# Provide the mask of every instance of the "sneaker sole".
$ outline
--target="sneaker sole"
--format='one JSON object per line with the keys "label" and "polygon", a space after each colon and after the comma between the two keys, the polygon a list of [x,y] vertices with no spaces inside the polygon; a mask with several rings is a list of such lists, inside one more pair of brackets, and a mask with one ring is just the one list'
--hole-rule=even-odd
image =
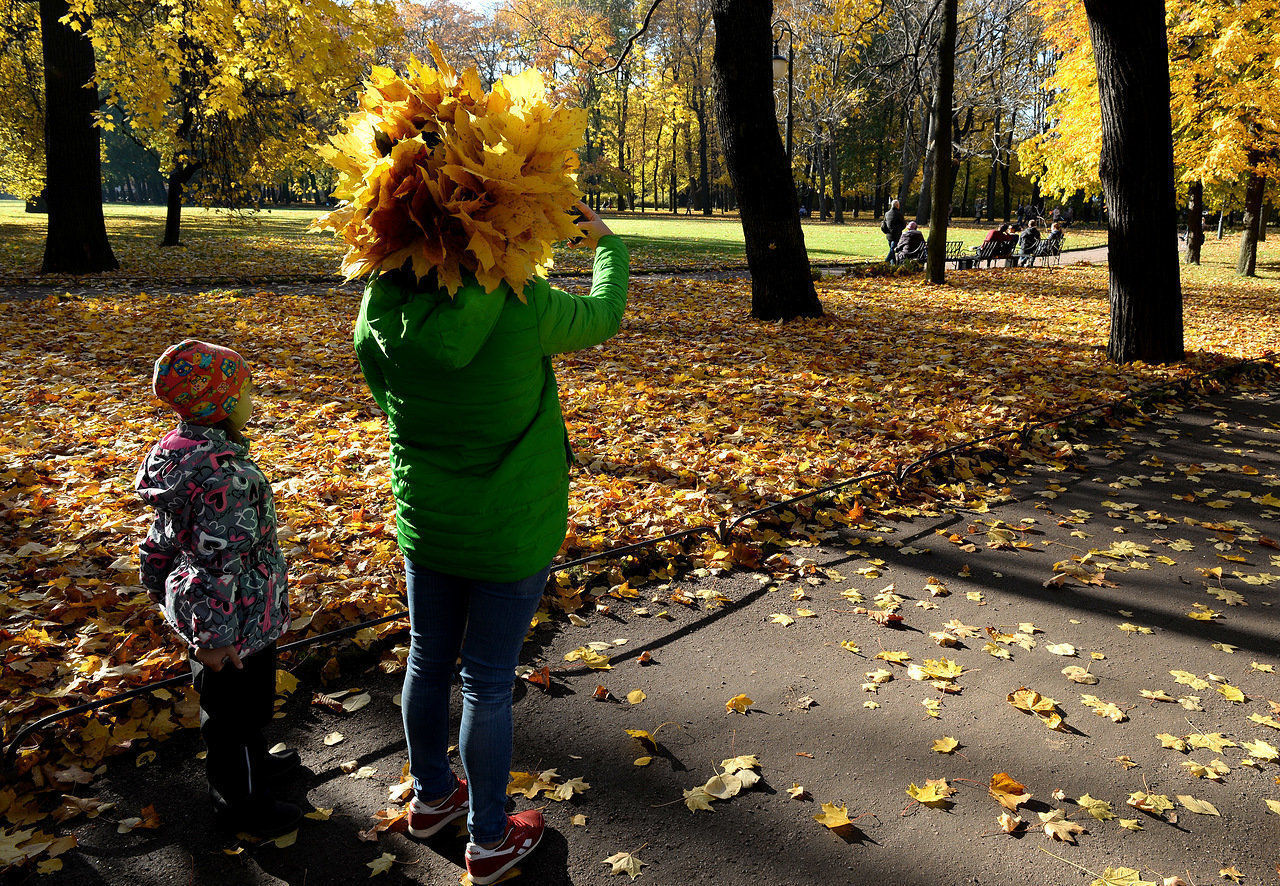
{"label": "sneaker sole", "polygon": [[538,847],[545,832],[545,829],[527,850],[514,858],[492,874],[481,878],[471,875],[471,882],[476,886],[487,886],[496,882],[522,860],[530,855]]}
{"label": "sneaker sole", "polygon": [[413,837],[421,839],[433,836],[440,831],[447,825],[469,814],[469,807],[463,807],[448,817],[442,820],[432,827],[424,829],[407,828],[407,833]]}

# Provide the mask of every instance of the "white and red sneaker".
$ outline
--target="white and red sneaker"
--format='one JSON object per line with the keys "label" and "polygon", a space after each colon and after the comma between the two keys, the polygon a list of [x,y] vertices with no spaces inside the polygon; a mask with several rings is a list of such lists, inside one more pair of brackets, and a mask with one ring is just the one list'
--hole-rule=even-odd
{"label": "white and red sneaker", "polygon": [[434,835],[452,821],[465,816],[469,813],[469,798],[466,780],[458,779],[454,792],[434,806],[423,803],[416,795],[410,803],[407,830],[410,835],[417,838],[426,838]]}
{"label": "white and red sneaker", "polygon": [[465,855],[466,867],[472,883],[481,886],[495,883],[508,871],[537,847],[545,831],[544,818],[540,810],[529,810],[508,816],[507,830],[502,842],[494,849],[485,849],[474,843],[468,843]]}

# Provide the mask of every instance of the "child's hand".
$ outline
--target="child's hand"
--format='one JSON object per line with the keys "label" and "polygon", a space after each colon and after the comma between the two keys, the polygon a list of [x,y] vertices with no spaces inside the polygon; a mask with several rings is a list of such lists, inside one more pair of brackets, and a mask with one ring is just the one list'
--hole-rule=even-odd
{"label": "child's hand", "polygon": [[194,656],[201,664],[218,673],[228,661],[237,669],[243,669],[243,664],[234,646],[229,645],[223,647],[208,649],[198,649],[194,652]]}
{"label": "child's hand", "polygon": [[580,201],[575,208],[583,219],[577,226],[583,231],[585,241],[594,246],[602,236],[614,234],[607,224],[585,203]]}

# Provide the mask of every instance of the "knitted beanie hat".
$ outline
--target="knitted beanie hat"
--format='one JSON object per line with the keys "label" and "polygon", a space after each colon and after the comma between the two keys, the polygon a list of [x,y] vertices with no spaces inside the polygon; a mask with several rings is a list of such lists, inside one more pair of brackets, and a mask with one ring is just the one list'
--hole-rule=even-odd
{"label": "knitted beanie hat", "polygon": [[214,425],[226,419],[236,408],[242,391],[250,376],[249,370],[243,358],[233,350],[197,340],[187,339],[167,349],[155,363],[153,378],[153,389],[156,396],[173,407],[184,420],[204,425]]}

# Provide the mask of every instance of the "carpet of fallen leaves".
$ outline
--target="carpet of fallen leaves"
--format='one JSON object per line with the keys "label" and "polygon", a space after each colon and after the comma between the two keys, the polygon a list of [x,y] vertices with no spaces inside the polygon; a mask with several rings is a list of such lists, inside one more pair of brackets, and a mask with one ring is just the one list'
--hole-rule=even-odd
{"label": "carpet of fallen leaves", "polygon": [[[556,361],[567,419],[582,468],[575,473],[566,556],[578,556],[724,518],[793,492],[913,458],[938,447],[1094,402],[1108,401],[1143,385],[1277,349],[1277,291],[1268,283],[1186,286],[1188,362],[1175,367],[1112,366],[1105,359],[1106,269],[1079,266],[1034,273],[1006,270],[956,275],[948,288],[895,280],[834,280],[820,285],[828,316],[784,326],[746,322],[749,286],[669,278],[636,283],[623,329],[612,342]],[[393,533],[385,424],[363,385],[349,342],[355,303],[349,296],[318,290],[313,294],[245,291],[0,301],[5,373],[0,379],[0,563],[0,655],[6,741],[18,725],[57,708],[107,695],[181,669],[183,654],[138,586],[135,547],[150,519],[131,488],[138,461],[172,419],[148,391],[152,360],[165,346],[187,335],[214,339],[240,349],[253,366],[260,404],[250,431],[256,457],[275,484],[283,547],[290,561],[297,635],[391,612],[401,607],[402,572]],[[20,759],[35,787],[64,787],[86,777],[104,757],[192,722],[191,694],[164,693],[95,719],[72,721]],[[15,826],[31,821],[41,800],[0,790],[0,812]],[[752,551],[706,541],[694,558],[754,564]],[[587,577],[562,573],[559,603],[571,610]],[[620,569],[608,567],[596,592],[631,595]],[[857,503],[817,514],[824,521],[856,521]],[[960,480],[982,467],[976,457],[952,464]],[[867,508],[890,507],[882,492],[866,491]],[[365,646],[391,625],[356,636]],[[943,484],[940,494],[984,494]],[[754,536],[767,542],[775,530],[761,526]]]}

